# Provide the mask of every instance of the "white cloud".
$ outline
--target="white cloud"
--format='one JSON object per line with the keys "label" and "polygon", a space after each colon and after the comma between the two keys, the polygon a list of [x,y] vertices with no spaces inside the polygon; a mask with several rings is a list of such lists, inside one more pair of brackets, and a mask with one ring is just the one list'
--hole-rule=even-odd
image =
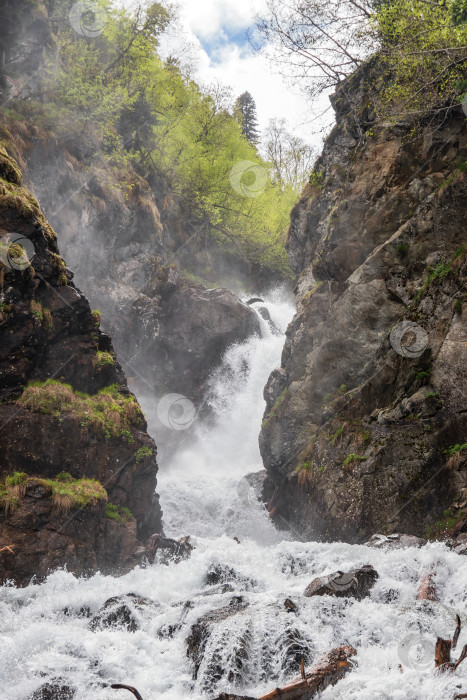
{"label": "white cloud", "polygon": [[[284,118],[289,122],[289,129],[320,149],[322,138],[316,132],[320,123],[313,121],[313,117],[324,111],[330,103],[326,96],[317,104],[312,105],[297,91],[293,91],[286,85],[281,77],[273,71],[267,59],[252,50],[247,43],[242,46],[229,40],[228,37],[254,26],[256,13],[264,6],[264,0],[179,0],[181,22],[188,40],[198,46],[197,79],[206,84],[218,81],[231,87],[235,97],[248,90],[256,101],[260,129],[264,130],[271,118]],[[324,124],[332,120],[332,113],[328,112],[324,119]],[[209,55],[203,46],[202,42],[208,46]]]}

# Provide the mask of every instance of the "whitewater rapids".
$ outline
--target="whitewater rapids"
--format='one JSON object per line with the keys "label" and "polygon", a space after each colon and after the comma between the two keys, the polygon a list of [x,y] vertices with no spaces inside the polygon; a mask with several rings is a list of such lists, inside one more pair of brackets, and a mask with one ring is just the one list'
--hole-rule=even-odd
{"label": "whitewater rapids", "polygon": [[[132,697],[125,691],[111,691],[109,683],[122,683],[136,686],[145,700],[208,700],[223,691],[258,696],[293,679],[299,671],[299,657],[304,655],[308,664],[332,647],[350,643],[357,648],[357,667],[335,686],[323,691],[321,700],[452,700],[456,693],[467,692],[467,661],[454,673],[436,674],[433,669],[435,637],[452,637],[458,612],[464,625],[458,645],[459,652],[467,641],[467,558],[452,553],[441,543],[390,552],[341,543],[327,544],[298,542],[291,533],[276,531],[243,476],[262,468],[257,440],[264,409],[262,391],[271,370],[279,365],[286,327],[293,313],[293,306],[276,293],[265,303],[280,333],[275,335],[264,320],[261,335],[228,350],[221,368],[212,376],[208,401],[215,416],[213,425],[194,424],[190,441],[180,430],[180,448],[170,460],[161,451],[158,488],[164,513],[165,531],[168,536],[191,535],[195,548],[190,559],[170,566],[156,565],[136,569],[121,578],[98,575],[82,580],[65,571],[54,572],[44,583],[20,589],[8,585],[0,589],[0,699],[25,700],[43,684],[57,679],[78,689],[76,700],[105,700]],[[370,597],[360,602],[327,597],[305,598],[302,593],[314,577],[371,563],[380,575]],[[89,619],[78,615],[87,606],[94,615],[109,597],[132,592],[151,599],[158,605],[140,617],[136,633],[117,628],[90,630]],[[245,611],[219,623],[211,635],[196,680],[185,646],[192,626],[204,613],[226,606],[234,595],[241,595],[249,605]],[[218,566],[235,570],[234,591],[222,593],[221,588],[204,584],[206,575]],[[422,574],[433,567],[440,603],[415,601]],[[154,401],[139,396],[157,443],[159,438]],[[212,660],[227,671],[219,680],[212,677]],[[283,602],[290,597],[298,607],[297,614],[287,612]],[[240,674],[235,663],[240,647],[244,650]],[[229,681],[229,668],[236,668]]]}

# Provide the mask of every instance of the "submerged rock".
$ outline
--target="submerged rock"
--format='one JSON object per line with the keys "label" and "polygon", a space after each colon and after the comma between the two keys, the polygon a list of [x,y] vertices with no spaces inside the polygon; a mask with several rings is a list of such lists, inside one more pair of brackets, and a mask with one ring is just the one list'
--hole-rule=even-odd
{"label": "submerged rock", "polygon": [[147,614],[157,606],[155,602],[142,596],[132,593],[118,596],[110,598],[106,601],[92,620],[89,625],[91,630],[103,629],[113,627],[117,627],[125,629],[130,632],[136,632],[139,628],[139,616],[145,613]]}
{"label": "submerged rock", "polygon": [[337,597],[351,597],[360,600],[370,595],[370,591],[379,577],[377,571],[370,565],[345,572],[339,571],[327,576],[316,578],[309,584],[304,593],[306,597],[329,595]]}
{"label": "submerged rock", "polygon": [[77,692],[76,688],[69,686],[58,681],[56,682],[48,682],[43,685],[30,696],[29,700],[73,700]]}

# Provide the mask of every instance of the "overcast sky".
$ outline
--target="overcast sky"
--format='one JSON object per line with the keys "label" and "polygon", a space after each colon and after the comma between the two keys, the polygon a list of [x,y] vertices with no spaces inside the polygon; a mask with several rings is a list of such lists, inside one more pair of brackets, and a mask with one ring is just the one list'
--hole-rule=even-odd
{"label": "overcast sky", "polygon": [[[275,73],[266,59],[252,50],[247,38],[247,31],[255,28],[255,16],[264,6],[264,0],[178,0],[181,21],[186,38],[196,46],[197,80],[209,84],[217,80],[232,88],[235,97],[248,90],[256,101],[260,130],[264,129],[271,118],[286,118],[291,131],[320,148],[322,137],[316,134],[319,125],[312,119],[330,104],[326,96],[317,105],[312,105],[297,91],[286,85],[280,76]],[[321,123],[329,123],[332,119],[332,111],[328,111]]]}

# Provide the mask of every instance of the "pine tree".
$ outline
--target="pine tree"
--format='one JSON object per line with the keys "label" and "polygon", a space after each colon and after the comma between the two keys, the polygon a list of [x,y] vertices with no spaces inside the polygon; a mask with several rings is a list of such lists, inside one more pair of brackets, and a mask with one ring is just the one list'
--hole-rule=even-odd
{"label": "pine tree", "polygon": [[247,91],[238,97],[235,104],[235,110],[238,119],[242,127],[243,134],[250,144],[255,145],[259,142],[259,135],[257,118],[256,105],[252,95]]}

